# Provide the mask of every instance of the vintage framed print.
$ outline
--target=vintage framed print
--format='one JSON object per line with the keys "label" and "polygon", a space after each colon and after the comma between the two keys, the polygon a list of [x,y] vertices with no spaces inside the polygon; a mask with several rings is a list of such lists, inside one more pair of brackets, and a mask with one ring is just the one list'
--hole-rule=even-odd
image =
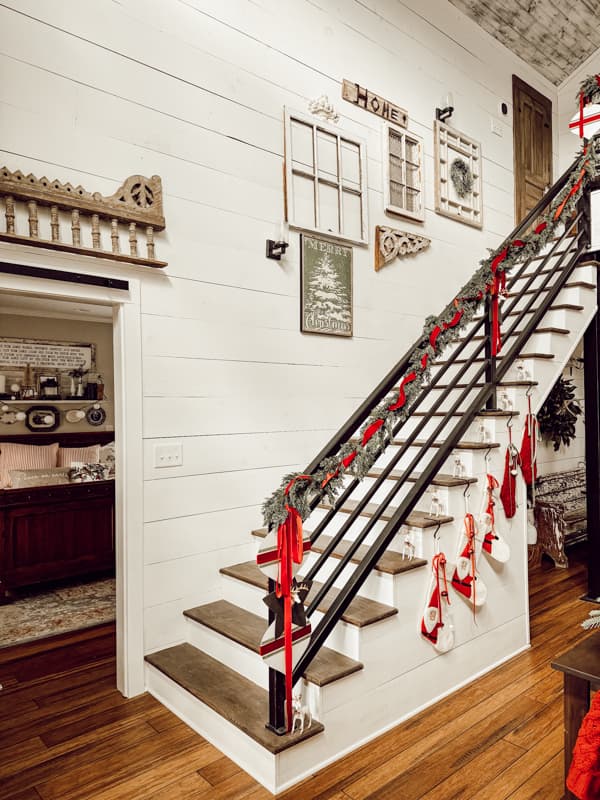
{"label": "vintage framed print", "polygon": [[436,119],[434,123],[435,208],[437,213],[477,228],[482,228],[482,201],[481,148],[479,143]]}
{"label": "vintage framed print", "polygon": [[320,237],[301,234],[301,331],[339,336],[351,337],[353,332],[352,277],[352,248]]}

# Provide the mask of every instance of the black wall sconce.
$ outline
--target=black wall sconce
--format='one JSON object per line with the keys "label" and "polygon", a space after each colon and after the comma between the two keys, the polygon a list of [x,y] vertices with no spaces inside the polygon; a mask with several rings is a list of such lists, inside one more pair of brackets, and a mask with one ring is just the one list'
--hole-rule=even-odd
{"label": "black wall sconce", "polygon": [[270,239],[266,239],[266,257],[270,259],[281,260],[281,258],[285,253],[290,243],[283,241],[277,241]]}
{"label": "black wall sconce", "polygon": [[284,256],[289,245],[289,241],[285,241],[289,238],[289,229],[287,221],[283,220],[281,224],[278,240],[268,239],[266,241],[266,257],[275,260],[281,260],[282,256]]}
{"label": "black wall sconce", "polygon": [[437,107],[436,110],[436,119],[443,122],[448,119],[452,116],[454,110],[454,106],[453,97],[452,93],[448,93],[445,98],[443,102],[444,106],[443,108]]}

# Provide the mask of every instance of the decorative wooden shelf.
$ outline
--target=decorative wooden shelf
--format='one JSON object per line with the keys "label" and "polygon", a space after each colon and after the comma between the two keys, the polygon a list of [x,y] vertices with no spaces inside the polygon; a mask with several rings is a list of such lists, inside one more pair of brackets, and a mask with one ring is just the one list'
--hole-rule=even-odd
{"label": "decorative wooden shelf", "polygon": [[[159,176],[146,177],[139,175],[129,176],[113,195],[106,197],[97,192],[91,193],[79,186],[24,174],[20,171],[11,172],[4,166],[0,171],[0,193],[5,205],[6,231],[0,231],[0,240],[9,242],[159,268],[167,266],[167,262],[156,260],[155,253],[154,232],[165,229],[162,202],[162,184]],[[26,204],[28,233],[18,233],[17,222],[23,218],[16,208],[17,201]],[[122,223],[128,226],[128,253],[121,253],[121,240],[119,227]],[[138,251],[138,226],[143,226],[147,255],[143,257]],[[64,228],[69,219],[72,243],[61,240],[61,221]],[[50,236],[45,238],[39,234],[42,224],[48,224]],[[38,216],[39,207],[50,209],[43,219]],[[110,248],[101,247],[103,232],[105,239],[110,238]],[[83,245],[83,239],[89,233],[90,245]],[[64,220],[64,212],[71,216]]]}

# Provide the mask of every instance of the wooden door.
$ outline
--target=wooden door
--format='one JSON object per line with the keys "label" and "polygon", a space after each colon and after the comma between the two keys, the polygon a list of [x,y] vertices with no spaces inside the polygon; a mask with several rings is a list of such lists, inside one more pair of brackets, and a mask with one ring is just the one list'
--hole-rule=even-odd
{"label": "wooden door", "polygon": [[515,200],[515,221],[519,223],[541,198],[552,182],[552,102],[513,74],[513,125]]}

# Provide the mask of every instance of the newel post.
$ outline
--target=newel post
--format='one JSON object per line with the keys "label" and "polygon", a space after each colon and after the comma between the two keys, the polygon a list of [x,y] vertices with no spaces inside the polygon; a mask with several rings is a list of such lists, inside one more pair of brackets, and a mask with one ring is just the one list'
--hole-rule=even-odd
{"label": "newel post", "polygon": [[[596,601],[600,598],[600,412],[600,320],[597,312],[585,332],[583,341],[584,349],[585,442],[586,464],[586,491],[588,554],[588,589],[584,599]],[[580,202],[580,209],[583,213],[581,224],[584,228],[584,235],[590,242],[590,191],[586,190]],[[600,287],[596,286],[597,302],[600,306]],[[588,258],[600,257],[599,253],[591,253]]]}
{"label": "newel post", "polygon": [[485,294],[484,307],[484,313],[485,317],[484,322],[485,350],[484,356],[486,361],[485,378],[486,385],[492,384],[494,388],[486,403],[486,409],[491,410],[495,410],[497,406],[496,375],[496,358],[493,354],[492,346],[493,324],[493,297],[489,292]]}
{"label": "newel post", "polygon": [[[266,727],[278,735],[282,735],[287,733],[287,729],[285,711],[286,689],[285,684],[285,675],[281,672],[269,666],[269,719]],[[275,591],[275,581],[269,578],[268,583],[268,592],[269,594]],[[271,625],[275,617],[273,612],[269,608],[268,617],[268,624]]]}

